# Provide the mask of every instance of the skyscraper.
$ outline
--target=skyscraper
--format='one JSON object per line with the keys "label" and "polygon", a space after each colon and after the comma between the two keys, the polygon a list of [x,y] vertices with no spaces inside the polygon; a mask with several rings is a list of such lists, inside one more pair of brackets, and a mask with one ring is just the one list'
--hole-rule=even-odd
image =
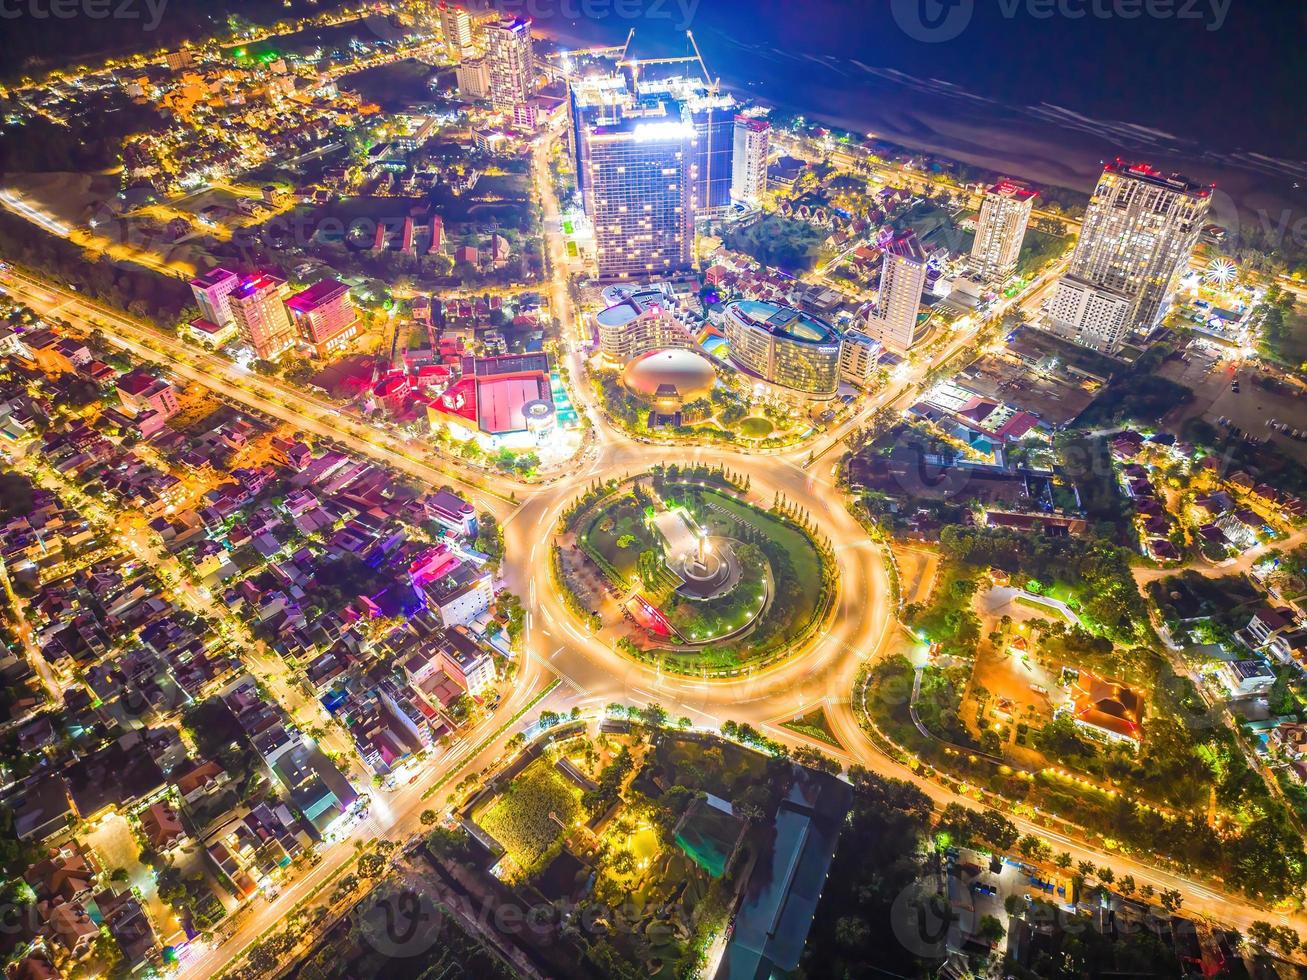
{"label": "skyscraper", "polygon": [[702,79],[680,75],[656,77],[650,68],[656,61],[624,62],[621,70],[571,80],[569,88],[570,143],[576,160],[577,180],[586,212],[594,223],[601,278],[611,279],[643,277],[689,268],[695,218],[722,212],[730,205],[733,166],[735,102]]}
{"label": "skyscraper", "polygon": [[233,322],[229,299],[230,295],[239,285],[240,277],[232,271],[219,267],[192,279],[190,283],[196,304],[201,314],[200,319],[206,321],[216,327],[221,327]]}
{"label": "skyscraper", "polygon": [[271,274],[256,274],[245,278],[230,296],[231,311],[242,340],[252,348],[259,359],[273,361],[294,344],[295,334],[285,302],[289,294],[289,288],[285,280]]}
{"label": "skyscraper", "polygon": [[971,257],[974,268],[987,279],[1005,283],[1016,270],[1036,192],[1016,182],[1004,179],[986,191],[981,207]]}
{"label": "skyscraper", "polygon": [[441,32],[446,53],[451,60],[458,61],[465,57],[471,52],[473,44],[473,30],[471,18],[465,9],[442,1],[438,9]]}
{"label": "skyscraper", "polygon": [[316,355],[324,358],[342,349],[357,333],[358,316],[351,299],[349,287],[335,279],[325,279],[290,298],[286,305],[300,339],[313,348]]}
{"label": "skyscraper", "polygon": [[533,96],[535,72],[530,18],[519,18],[512,20],[501,20],[487,25],[487,61],[490,78],[490,100],[496,107],[511,107]]}
{"label": "skyscraper", "polygon": [[915,339],[918,314],[927,276],[927,260],[914,232],[910,230],[896,235],[885,244],[882,274],[877,305],[866,321],[866,334],[888,348],[904,353],[911,348]]}
{"label": "skyscraper", "polygon": [[694,127],[675,114],[631,116],[614,123],[588,126],[582,134],[586,172],[584,187],[585,208],[594,224],[599,278],[609,280],[647,278],[689,268],[691,261],[693,222],[691,158],[693,150]]}
{"label": "skyscraper", "polygon": [[755,207],[767,188],[767,172],[771,124],[764,120],[737,115],[734,120],[731,198]]}
{"label": "skyscraper", "polygon": [[1119,160],[1106,166],[1087,210],[1071,262],[1049,306],[1049,329],[1082,345],[1111,353],[1117,350],[1130,331],[1151,329],[1165,312],[1178,279],[1188,261],[1210,207],[1210,191],[1177,174],[1164,175],[1145,164],[1128,165]]}

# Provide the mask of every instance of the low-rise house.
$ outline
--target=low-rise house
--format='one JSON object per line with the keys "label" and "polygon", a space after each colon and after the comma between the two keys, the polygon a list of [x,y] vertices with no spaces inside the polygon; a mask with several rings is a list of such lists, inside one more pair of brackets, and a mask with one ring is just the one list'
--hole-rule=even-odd
{"label": "low-rise house", "polygon": [[1294,631],[1295,625],[1292,615],[1287,609],[1274,609],[1264,606],[1256,610],[1246,626],[1236,634],[1237,638],[1252,650],[1260,650],[1270,645],[1273,641]]}
{"label": "low-rise house", "polygon": [[1234,698],[1241,698],[1265,695],[1272,689],[1276,680],[1276,674],[1267,661],[1258,658],[1233,662],[1223,664],[1219,672],[1221,679]]}
{"label": "low-rise house", "polygon": [[89,896],[95,886],[96,878],[100,870],[90,852],[74,838],[60,847],[50,849],[46,857],[27,869],[23,877],[39,900],[51,902],[75,902]]}
{"label": "low-rise house", "polygon": [[167,802],[157,802],[146,808],[140,815],[140,821],[142,833],[151,848],[157,851],[166,851],[184,842],[187,836],[179,815]]}
{"label": "low-rise house", "polygon": [[1073,701],[1073,721],[1098,736],[1137,747],[1141,737],[1144,703],[1142,695],[1123,684],[1102,678],[1088,671],[1082,671],[1071,689]]}

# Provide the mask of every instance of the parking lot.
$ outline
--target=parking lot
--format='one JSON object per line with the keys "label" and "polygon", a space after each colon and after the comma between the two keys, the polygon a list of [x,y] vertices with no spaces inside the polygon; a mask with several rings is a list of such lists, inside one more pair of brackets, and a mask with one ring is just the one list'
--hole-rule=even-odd
{"label": "parking lot", "polygon": [[[1307,428],[1307,395],[1269,390],[1256,383],[1258,371],[1242,362],[1194,352],[1192,347],[1185,360],[1169,360],[1158,373],[1193,390],[1195,399],[1166,418],[1167,425],[1178,430],[1188,419],[1201,417],[1215,426],[1222,417],[1228,419],[1230,424],[1257,438],[1269,437],[1277,450],[1307,465],[1307,439],[1295,440],[1289,435],[1272,430],[1268,424],[1272,419],[1300,428]],[[1232,391],[1232,383],[1238,379],[1239,392]]]}

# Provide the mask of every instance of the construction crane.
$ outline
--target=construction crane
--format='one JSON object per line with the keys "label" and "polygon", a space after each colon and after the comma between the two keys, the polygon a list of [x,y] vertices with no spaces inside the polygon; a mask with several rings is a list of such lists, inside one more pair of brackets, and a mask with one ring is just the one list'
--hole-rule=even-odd
{"label": "construction crane", "polygon": [[693,49],[705,79],[709,84],[709,93],[716,96],[720,86],[720,78],[712,78],[691,30],[687,30],[687,37]]}
{"label": "construction crane", "polygon": [[[626,59],[623,47],[623,58],[617,62],[619,67],[629,67],[636,73],[641,66],[648,65],[677,64],[694,63],[699,66],[704,80],[708,85],[709,94],[716,95],[720,86],[720,78],[714,79],[709,72],[692,32],[687,30],[686,34],[693,53],[682,56],[675,56],[648,58]],[[628,47],[635,30],[632,30],[627,41]]]}

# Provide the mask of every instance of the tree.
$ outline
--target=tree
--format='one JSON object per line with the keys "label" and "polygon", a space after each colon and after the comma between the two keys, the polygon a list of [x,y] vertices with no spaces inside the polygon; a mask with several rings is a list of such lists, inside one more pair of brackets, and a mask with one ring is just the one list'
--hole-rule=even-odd
{"label": "tree", "polygon": [[1005,931],[1000,921],[992,915],[987,915],[981,918],[977,928],[977,936],[992,945],[996,944],[1005,935]]}
{"label": "tree", "polygon": [[1114,872],[1111,868],[1105,867],[1099,869],[1097,877],[1104,884],[1111,885],[1115,878]]}
{"label": "tree", "polygon": [[1095,870],[1095,865],[1092,861],[1086,860],[1082,860],[1077,863],[1077,870],[1081,876],[1087,878],[1093,875]]}
{"label": "tree", "polygon": [[1024,856],[1031,859],[1046,859],[1051,852],[1051,847],[1041,838],[1033,834],[1028,834],[1020,839],[1017,846],[1020,853]]}
{"label": "tree", "polygon": [[1136,882],[1132,875],[1127,874],[1121,878],[1118,884],[1118,890],[1124,895],[1128,896],[1134,893],[1136,886]]}
{"label": "tree", "polygon": [[870,936],[870,930],[865,920],[855,916],[841,916],[836,923],[835,934],[837,943],[843,948],[853,952],[863,949],[869,940]]}
{"label": "tree", "polygon": [[1300,938],[1296,930],[1288,926],[1276,926],[1273,931],[1273,939],[1284,955],[1288,956],[1293,954],[1300,947]]}
{"label": "tree", "polygon": [[427,809],[422,811],[419,818],[420,824],[424,827],[429,827],[434,825],[437,820],[437,816],[434,810]]}
{"label": "tree", "polygon": [[1251,923],[1247,931],[1247,939],[1257,946],[1264,949],[1270,946],[1275,937],[1276,929],[1266,921],[1257,920]]}
{"label": "tree", "polygon": [[767,788],[760,785],[752,785],[747,788],[732,801],[733,809],[736,815],[748,822],[755,823],[761,821],[766,815],[766,808],[769,801]]}
{"label": "tree", "polygon": [[1151,885],[1146,883],[1139,887],[1139,895],[1146,901],[1151,899],[1155,892],[1155,888]]}
{"label": "tree", "polygon": [[1179,910],[1183,902],[1183,898],[1178,890],[1170,889],[1163,889],[1159,895],[1159,899],[1164,909],[1173,913]]}
{"label": "tree", "polygon": [[1060,852],[1055,859],[1055,864],[1059,869],[1066,870],[1071,867],[1073,860],[1069,852]]}
{"label": "tree", "polygon": [[385,860],[379,853],[365,853],[358,859],[358,873],[365,878],[374,878],[380,876],[385,866]]}

